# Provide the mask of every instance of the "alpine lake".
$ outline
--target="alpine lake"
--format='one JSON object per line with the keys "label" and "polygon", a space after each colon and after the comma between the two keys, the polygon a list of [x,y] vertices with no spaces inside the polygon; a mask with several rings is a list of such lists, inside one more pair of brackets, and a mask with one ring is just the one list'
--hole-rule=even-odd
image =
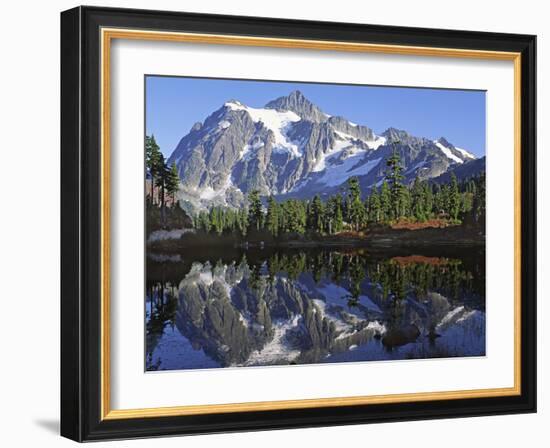
{"label": "alpine lake", "polygon": [[146,340],[145,366],[147,371],[352,362],[481,356],[485,356],[485,254],[483,249],[447,246],[439,248],[376,249],[349,247],[316,247],[300,248],[278,247],[232,248],[215,246],[166,254],[149,250],[146,265],[146,298],[145,302]]}

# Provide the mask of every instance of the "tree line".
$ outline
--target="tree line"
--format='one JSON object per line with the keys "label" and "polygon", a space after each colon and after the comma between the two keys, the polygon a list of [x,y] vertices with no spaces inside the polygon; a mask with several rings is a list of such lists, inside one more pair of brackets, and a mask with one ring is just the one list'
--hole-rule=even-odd
{"label": "tree line", "polygon": [[322,235],[332,235],[347,231],[359,232],[377,224],[392,224],[405,220],[412,222],[424,222],[435,219],[451,224],[459,224],[465,222],[471,225],[484,226],[485,216],[485,173],[459,182],[453,172],[449,183],[440,183],[416,179],[410,186],[403,183],[403,169],[399,155],[395,151],[386,161],[387,170],[381,184],[370,189],[367,195],[362,191],[358,178],[354,177],[349,179],[345,190],[330,197],[323,201],[318,194],[312,200],[289,199],[279,202],[272,196],[268,198],[266,206],[262,203],[259,191],[255,190],[248,193],[248,206],[237,210],[219,206],[213,207],[207,211],[201,211],[194,219],[194,227],[207,233],[214,233],[220,235],[226,232],[237,232],[244,237],[252,232],[263,232],[275,237],[287,234],[303,235],[307,233]]}

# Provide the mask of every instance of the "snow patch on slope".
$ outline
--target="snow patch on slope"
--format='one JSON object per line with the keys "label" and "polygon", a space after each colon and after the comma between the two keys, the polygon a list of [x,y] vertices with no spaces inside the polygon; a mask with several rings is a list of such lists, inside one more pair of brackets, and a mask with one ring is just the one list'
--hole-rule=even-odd
{"label": "snow patch on slope", "polygon": [[[338,138],[330,149],[319,157],[311,171],[314,173],[325,171],[323,177],[318,181],[328,186],[336,186],[346,181],[348,177],[368,174],[368,173],[381,159],[377,159],[357,167],[355,166],[368,151],[364,149],[356,146],[357,141],[362,141],[371,149],[375,150],[386,142],[386,138],[382,136],[377,137],[372,141],[359,140],[352,136],[340,131],[334,131]],[[343,158],[344,162],[339,164],[336,160],[338,156],[342,157],[342,152],[345,150],[349,152],[347,156]],[[326,172],[328,167],[331,172]]]}
{"label": "snow patch on slope", "polygon": [[340,185],[347,181],[350,177],[357,176],[367,175],[371,170],[377,166],[381,159],[381,158],[374,159],[358,165],[364,157],[366,150],[358,150],[358,151],[346,158],[339,164],[331,165],[329,170],[325,170],[324,175],[317,181],[331,187]]}
{"label": "snow patch on slope", "polygon": [[294,157],[298,157],[302,156],[299,146],[290,140],[287,135],[286,130],[290,124],[302,120],[297,114],[291,111],[278,111],[274,109],[258,109],[243,105],[236,102],[229,102],[224,105],[233,110],[242,110],[246,111],[254,122],[260,122],[273,133],[275,142],[273,147],[274,151],[283,152],[290,152]]}
{"label": "snow patch on slope", "polygon": [[336,141],[334,145],[325,153],[320,156],[315,165],[312,169],[312,172],[320,172],[326,169],[326,163],[328,159],[334,156],[342,151],[343,149],[350,148],[353,144],[344,136],[348,134],[344,134],[336,131],[337,135],[341,137],[341,139]]}
{"label": "snow patch on slope", "polygon": [[455,147],[455,149],[461,153],[464,157],[470,159],[474,159],[476,158],[475,155],[474,155],[466,150],[461,148]]}
{"label": "snow patch on slope", "polygon": [[382,136],[375,136],[375,140],[372,142],[367,142],[368,146],[375,150],[379,148],[381,146],[386,144],[386,137]]}
{"label": "snow patch on slope", "polygon": [[374,140],[367,140],[359,139],[349,134],[339,131],[333,131],[342,139],[346,141],[351,145],[356,141],[360,141],[366,144],[369,148],[377,150],[379,146],[386,144],[386,138],[382,136],[375,136]]}
{"label": "snow patch on slope", "polygon": [[434,142],[439,149],[443,152],[446,157],[456,162],[457,163],[462,164],[463,160],[453,154],[451,150],[442,144],[438,141],[434,141]]}
{"label": "snow patch on slope", "polygon": [[244,146],[239,155],[239,160],[247,160],[251,158],[253,154],[253,151],[257,150],[264,146],[265,144],[262,140],[258,139],[257,139]]}

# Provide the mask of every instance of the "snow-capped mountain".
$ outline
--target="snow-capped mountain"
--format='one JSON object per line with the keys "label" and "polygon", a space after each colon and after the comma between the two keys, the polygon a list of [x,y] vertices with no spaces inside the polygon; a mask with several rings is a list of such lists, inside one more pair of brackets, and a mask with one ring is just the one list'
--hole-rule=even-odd
{"label": "snow-capped mountain", "polygon": [[240,206],[248,192],[257,189],[264,195],[277,195],[309,197],[315,194],[326,195],[338,190],[353,176],[358,176],[364,189],[381,184],[386,168],[385,161],[395,149],[400,154],[404,169],[405,182],[410,182],[416,177],[428,179],[440,176],[454,166],[471,162],[476,156],[463,149],[455,147],[443,137],[435,141],[410,135],[406,131],[390,128],[378,135],[369,127],[353,123],[342,117],[328,115],[297,90],[286,96],[270,101],[262,108],[252,108],[236,100],[230,100],[200,123],[196,123],[187,135],[183,137],[170,157],[168,163],[176,162],[182,183],[180,197],[188,206],[203,207],[217,204],[221,205]]}

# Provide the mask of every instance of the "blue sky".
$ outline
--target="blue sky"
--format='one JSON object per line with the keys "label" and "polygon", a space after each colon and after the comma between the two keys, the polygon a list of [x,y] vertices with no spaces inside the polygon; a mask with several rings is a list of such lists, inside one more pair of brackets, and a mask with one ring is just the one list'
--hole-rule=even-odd
{"label": "blue sky", "polygon": [[258,81],[210,79],[175,77],[146,76],[146,133],[154,135],[164,154],[169,156],[183,136],[187,134],[194,123],[203,120],[230,99],[236,99],[251,107],[261,107],[271,100],[288,94],[294,90],[299,90],[326,113],[332,115],[340,115],[355,123],[368,126],[379,134],[389,127],[406,130],[413,135],[436,139],[442,136],[456,146],[470,151],[477,156],[485,155],[486,104],[484,91],[474,91],[416,88],[390,87]]}

